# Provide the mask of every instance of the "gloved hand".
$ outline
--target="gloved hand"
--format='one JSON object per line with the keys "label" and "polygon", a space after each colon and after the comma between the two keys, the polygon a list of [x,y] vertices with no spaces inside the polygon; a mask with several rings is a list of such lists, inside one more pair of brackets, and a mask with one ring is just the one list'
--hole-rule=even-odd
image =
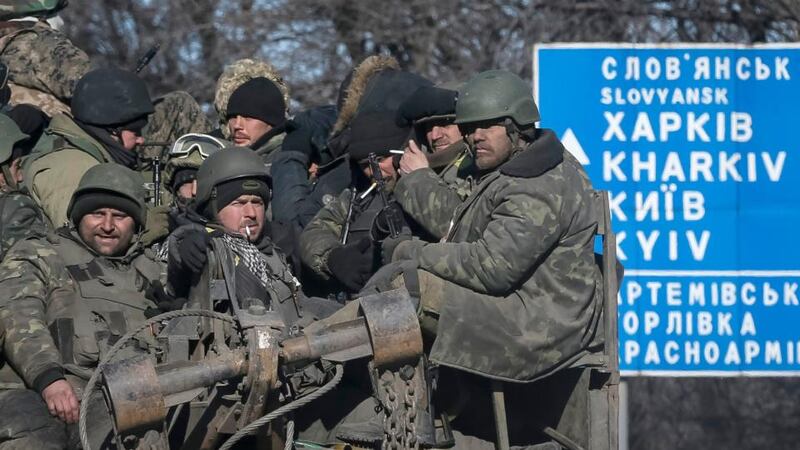
{"label": "gloved hand", "polygon": [[49,123],[49,118],[41,109],[29,104],[18,104],[11,108],[8,114],[17,125],[22,132],[34,138],[39,136]]}
{"label": "gloved hand", "polygon": [[145,292],[145,297],[155,303],[156,307],[149,307],[143,312],[148,319],[167,312],[181,309],[182,306],[186,303],[187,299],[182,297],[175,297],[169,294],[161,283],[160,281],[155,281],[150,284]]}
{"label": "gloved hand", "polygon": [[213,236],[204,230],[197,229],[187,232],[178,243],[178,252],[183,268],[193,273],[201,273],[207,262],[207,251]]}
{"label": "gloved hand", "polygon": [[374,271],[376,258],[375,249],[370,239],[366,238],[362,238],[361,240],[338,247],[330,251],[327,262],[328,269],[338,281],[342,283],[347,289],[353,292],[357,292],[363,287]]}
{"label": "gloved hand", "polygon": [[392,262],[392,255],[399,244],[405,241],[410,240],[413,238],[411,231],[408,227],[404,226],[397,237],[392,237],[390,236],[384,239],[381,243],[381,257],[382,265],[384,266]]}
{"label": "gloved hand", "polygon": [[374,241],[382,241],[391,235],[389,223],[393,223],[397,231],[401,231],[404,227],[409,228],[408,224],[401,206],[396,202],[392,201],[383,209],[377,214],[374,220],[370,231],[370,235]]}
{"label": "gloved hand", "polygon": [[169,234],[170,230],[169,223],[170,206],[166,205],[160,205],[162,206],[148,208],[147,213],[147,227],[143,234],[142,233],[141,241],[147,248],[157,242],[164,240]]}

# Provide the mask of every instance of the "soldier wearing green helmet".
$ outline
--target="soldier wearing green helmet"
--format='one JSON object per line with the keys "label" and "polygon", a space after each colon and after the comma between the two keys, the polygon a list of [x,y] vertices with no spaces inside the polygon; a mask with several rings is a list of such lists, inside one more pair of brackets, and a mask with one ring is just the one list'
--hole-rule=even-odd
{"label": "soldier wearing green helmet", "polygon": [[41,210],[22,185],[22,172],[20,166],[20,162],[23,156],[30,152],[29,148],[20,144],[27,140],[28,136],[22,132],[13,120],[5,114],[0,114],[0,260],[11,247],[18,241],[32,235],[43,235],[47,230],[46,220]]}
{"label": "soldier wearing green helmet", "polygon": [[[9,251],[0,268],[0,326],[4,331],[4,356],[6,364],[0,371],[0,407],[20,413],[3,415],[0,419],[0,448],[71,448],[75,438],[79,395],[99,360],[117,339],[145,320],[145,312],[158,306],[146,298],[146,291],[155,289],[164,268],[144,252],[138,238],[146,222],[146,207],[141,177],[131,170],[113,163],[95,165],[85,173],[69,203],[68,212],[71,223],[53,233],[20,241]],[[89,411],[93,448],[105,448],[111,427],[105,408],[92,402]],[[132,357],[142,350],[129,348],[123,351]]]}
{"label": "soldier wearing green helmet", "polygon": [[[420,323],[430,345],[429,360],[442,368],[440,386],[462,389],[483,389],[484,395],[472,395],[453,411],[456,448],[495,448],[494,427],[478,425],[493,422],[491,405],[481,401],[489,398],[487,385],[505,386],[510,446],[529,446],[551,442],[551,434],[543,431],[548,427],[589,449],[587,422],[568,415],[573,408],[567,406],[575,392],[588,392],[588,382],[579,369],[565,369],[601,345],[598,330],[602,307],[601,275],[594,257],[594,239],[597,228],[590,181],[578,161],[567,152],[552,130],[536,128],[540,116],[529,85],[509,71],[491,70],[474,76],[458,90],[455,121],[473,155],[476,185],[469,196],[454,208],[445,207],[453,203],[436,197],[441,191],[406,184],[406,195],[414,195],[418,204],[438,205],[437,216],[450,226],[443,240],[434,244],[411,239],[398,244],[392,257],[404,269],[404,276],[394,279],[391,286],[405,285],[420,294]],[[533,400],[547,398],[544,404]]]}

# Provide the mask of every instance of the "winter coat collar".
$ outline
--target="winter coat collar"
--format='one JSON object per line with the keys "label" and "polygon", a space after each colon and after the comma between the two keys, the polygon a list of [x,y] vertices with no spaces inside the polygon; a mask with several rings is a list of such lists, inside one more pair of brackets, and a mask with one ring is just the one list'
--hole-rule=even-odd
{"label": "winter coat collar", "polygon": [[536,139],[524,149],[507,162],[500,166],[499,171],[504,175],[521,178],[535,178],[547,172],[560,164],[563,160],[564,147],[551,129],[539,129],[536,134]]}
{"label": "winter coat collar", "polygon": [[285,136],[285,124],[277,127],[274,127],[266,133],[250,146],[256,153],[262,156],[265,156],[270,154],[278,148],[279,148],[282,143]]}

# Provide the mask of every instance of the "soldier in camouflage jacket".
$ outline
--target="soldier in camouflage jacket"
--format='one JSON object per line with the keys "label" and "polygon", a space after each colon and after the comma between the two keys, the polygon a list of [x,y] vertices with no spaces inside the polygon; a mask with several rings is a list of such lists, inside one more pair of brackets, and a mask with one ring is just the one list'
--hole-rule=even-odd
{"label": "soldier in camouflage jacket", "polygon": [[[161,276],[163,266],[144,254],[137,237],[145,224],[146,216],[143,192],[138,174],[113,162],[95,166],[88,170],[70,203],[69,211],[73,224],[44,237],[31,238],[20,242],[11,249],[0,267],[0,325],[3,331],[4,366],[0,372],[0,406],[25,403],[25,415],[5,415],[0,418],[0,448],[66,448],[68,440],[77,441],[76,427],[65,425],[77,422],[78,402],[85,384],[99,360],[117,339],[145,320],[145,311],[155,306],[144,294]],[[96,446],[106,439],[111,428],[106,409],[91,406],[89,411],[90,439]],[[122,354],[137,353],[139,348],[128,347]],[[90,402],[101,401],[98,395]]]}
{"label": "soldier in camouflage jacket", "polygon": [[[438,363],[499,379],[524,382],[538,379],[566,366],[580,356],[594,340],[601,310],[600,273],[594,259],[593,247],[596,224],[591,201],[591,185],[582,167],[564,148],[552,131],[534,128],[539,113],[523,81],[507,72],[491,71],[477,76],[460,91],[456,120],[474,151],[478,183],[469,197],[454,210],[435,212],[452,217],[444,242],[428,244],[416,240],[400,243],[392,259],[411,259],[417,262],[423,312],[438,320],[430,358]],[[527,103],[493,113],[492,104],[501,104],[510,82],[498,82],[512,76],[520,85],[520,92],[511,92],[511,104],[527,94]],[[419,204],[441,209],[446,203],[434,198],[437,191],[416,189],[410,183],[406,195],[413,194]],[[487,94],[501,98],[496,103],[484,101]],[[500,93],[491,92],[499,84]]]}
{"label": "soldier in camouflage jacket", "polygon": [[0,172],[0,228],[0,261],[4,257],[5,253],[17,242],[29,236],[44,235],[48,228],[42,211],[20,183],[22,179],[20,165],[20,159],[31,149],[23,144],[28,140],[28,135],[24,134],[10,117],[0,114]]}

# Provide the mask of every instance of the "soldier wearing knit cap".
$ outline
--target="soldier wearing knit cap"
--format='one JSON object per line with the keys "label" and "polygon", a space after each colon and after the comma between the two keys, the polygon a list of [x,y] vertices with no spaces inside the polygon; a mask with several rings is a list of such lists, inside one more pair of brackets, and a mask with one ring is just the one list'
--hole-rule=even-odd
{"label": "soldier wearing knit cap", "polygon": [[286,120],[286,104],[283,96],[277,85],[265,77],[258,77],[245,82],[232,93],[228,102],[226,110],[226,115],[228,130],[232,140],[236,145],[246,147],[256,151],[267,163],[271,162],[272,156],[276,149],[280,147],[283,139]]}
{"label": "soldier wearing knit cap", "polygon": [[[403,218],[404,214],[388,192],[388,205],[384,204],[368,161],[369,154],[374,154],[388,191],[392,190],[397,173],[394,164],[393,152],[403,147],[411,131],[411,126],[400,126],[395,122],[395,111],[361,113],[350,122],[349,158],[360,167],[361,171],[354,171],[354,183],[352,187],[342,192],[338,198],[327,205],[311,220],[300,236],[300,252],[304,265],[312,269],[317,276],[326,282],[328,290],[342,294],[351,295],[358,292],[383,263],[381,251],[382,243],[388,237],[387,206],[394,209],[393,217]],[[397,229],[410,236],[412,231],[408,224],[398,224]]]}

